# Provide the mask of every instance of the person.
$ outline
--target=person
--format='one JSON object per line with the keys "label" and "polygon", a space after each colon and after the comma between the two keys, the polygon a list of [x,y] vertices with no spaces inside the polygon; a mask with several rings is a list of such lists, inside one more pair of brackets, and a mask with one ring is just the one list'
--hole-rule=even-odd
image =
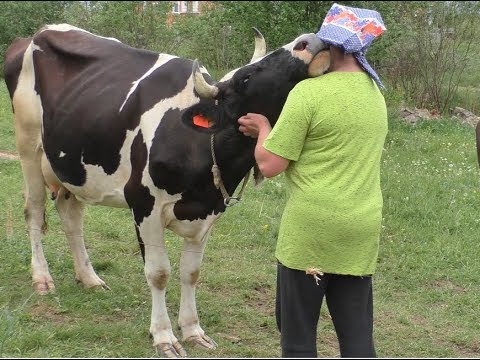
{"label": "person", "polygon": [[373,336],[373,292],[372,277],[375,271],[378,254],[383,202],[380,180],[380,168],[382,152],[388,128],[386,103],[380,89],[384,87],[377,74],[367,62],[365,55],[367,49],[386,29],[378,11],[343,6],[335,3],[330,9],[316,35],[330,46],[330,66],[326,74],[300,82],[290,92],[278,120],[272,128],[267,118],[260,114],[248,113],[238,119],[239,129],[244,135],[256,138],[255,156],[258,166],[264,177],[269,178],[284,172],[288,196],[281,219],[275,253],[277,265],[276,317],[280,338],[282,357],[317,357],[317,329],[322,302],[325,298],[338,340],[341,357],[376,357]]}

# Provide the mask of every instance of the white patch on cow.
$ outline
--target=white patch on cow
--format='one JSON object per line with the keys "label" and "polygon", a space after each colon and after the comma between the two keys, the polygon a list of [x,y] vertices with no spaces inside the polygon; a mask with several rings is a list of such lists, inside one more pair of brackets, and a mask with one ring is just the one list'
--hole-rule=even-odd
{"label": "white patch on cow", "polygon": [[233,76],[240,68],[236,68],[238,69],[235,69],[224,75],[219,81],[220,82],[222,82],[230,80]]}
{"label": "white patch on cow", "polygon": [[63,158],[66,154],[65,152],[61,151],[60,150],[59,158]]}
{"label": "white patch on cow", "polygon": [[126,97],[119,110],[120,113],[128,100],[130,96],[136,89],[138,85],[142,80],[146,78],[158,68],[163,65],[170,60],[177,57],[172,55],[164,54],[160,54],[159,57],[154,65],[140,78],[132,83],[132,87],[129,91]]}
{"label": "white patch on cow", "polygon": [[74,194],[78,200],[94,205],[102,205],[123,208],[128,207],[124,194],[124,187],[128,180],[131,174],[130,151],[133,141],[138,132],[139,128],[132,131],[127,131],[125,140],[120,151],[120,163],[116,172],[110,175],[106,174],[102,167],[97,165],[85,164],[82,156],[81,161],[87,173],[85,185],[78,187],[64,182],[64,186]]}
{"label": "white patch on cow", "polygon": [[184,89],[175,95],[169,98],[162,99],[149,110],[143,114],[140,121],[140,125],[144,139],[148,150],[151,147],[155,133],[164,115],[168,110],[175,109],[183,110],[199,102],[201,100],[192,96],[194,89],[194,84],[193,77],[190,77]]}
{"label": "white patch on cow", "polygon": [[165,208],[164,213],[166,217],[171,221],[167,224],[167,228],[177,234],[189,241],[197,243],[202,241],[215,221],[222,214],[214,215],[213,210],[211,215],[207,215],[206,219],[196,220],[191,221],[189,220],[177,220],[173,212],[173,206]]}
{"label": "white patch on cow", "polygon": [[32,52],[35,50],[42,51],[43,53],[43,49],[39,48],[41,47],[37,45],[32,42],[30,46],[31,46],[32,50]]}
{"label": "white patch on cow", "polygon": [[[17,86],[12,101],[15,108],[16,127],[29,128],[30,133],[32,134],[38,131],[35,148],[39,148],[41,141],[41,133],[43,133],[43,124],[41,120],[43,117],[43,108],[42,108],[40,95],[35,92],[35,80],[33,60],[32,54],[34,50],[42,50],[32,42],[27,48],[24,55],[22,65],[22,70],[19,75]],[[21,148],[22,144],[16,145]],[[16,128],[17,133],[21,131]]]}
{"label": "white patch on cow", "polygon": [[80,31],[86,33],[87,33],[98,38],[106,39],[109,40],[121,43],[118,39],[110,37],[105,37],[97,35],[83,29],[82,29],[68,24],[62,23],[64,24],[54,24],[48,25],[39,32],[41,32],[49,30],[61,32],[65,32],[74,30],[75,31]]}

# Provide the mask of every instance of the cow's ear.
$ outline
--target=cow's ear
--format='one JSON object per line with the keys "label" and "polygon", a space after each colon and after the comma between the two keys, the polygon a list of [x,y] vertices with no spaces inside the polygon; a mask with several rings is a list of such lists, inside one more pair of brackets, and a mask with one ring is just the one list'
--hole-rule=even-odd
{"label": "cow's ear", "polygon": [[216,115],[216,111],[210,106],[205,106],[201,104],[197,104],[185,110],[182,116],[182,122],[188,127],[200,132],[213,133],[217,132],[219,129],[219,125],[217,121]]}

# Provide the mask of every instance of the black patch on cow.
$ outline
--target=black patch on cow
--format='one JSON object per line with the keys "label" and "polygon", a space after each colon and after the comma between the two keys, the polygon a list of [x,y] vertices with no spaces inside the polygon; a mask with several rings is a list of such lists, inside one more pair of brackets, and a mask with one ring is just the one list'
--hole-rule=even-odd
{"label": "black patch on cow", "polygon": [[[255,162],[253,154],[255,144],[255,140],[238,134],[234,128],[230,128],[215,135],[215,150],[217,162],[220,170],[222,181],[226,190],[230,196],[234,196],[235,190],[247,172],[254,166]],[[182,198],[174,205],[174,212],[177,218],[190,220],[203,219],[208,215],[221,213],[225,211],[225,206],[223,197],[219,189],[216,188],[213,183],[213,176],[211,172],[211,162],[205,168],[202,176],[197,177],[197,182],[182,193]],[[219,146],[219,144],[225,145],[229,146]]]}
{"label": "black patch on cow", "polygon": [[209,148],[209,136],[205,134],[200,134],[188,128],[183,127],[179,120],[181,116],[181,111],[177,109],[171,109],[166,111],[157,129],[150,149],[149,170],[151,176],[156,187],[164,189],[171,195],[177,194],[182,192],[194,185],[200,178],[206,175],[202,173],[211,162]]}
{"label": "black patch on cow", "polygon": [[139,226],[142,222],[144,218],[149,216],[152,212],[155,200],[147,187],[142,184],[142,175],[146,165],[148,153],[146,145],[144,142],[142,133],[140,130],[132,143],[131,152],[131,162],[132,170],[131,175],[124,189],[125,198],[129,206],[133,213],[136,225]]}
{"label": "black patch on cow", "polygon": [[230,120],[224,120],[219,125],[224,125],[228,123],[236,123],[239,117],[249,112],[263,114],[269,119],[272,125],[276,122],[289,93],[298,82],[308,77],[308,67],[302,60],[292,57],[289,51],[282,48],[275,51],[258,63],[248,65],[240,69],[235,73],[227,87],[220,85],[220,101],[224,100],[225,117]]}
{"label": "black patch on cow", "polygon": [[43,110],[43,138],[45,151],[54,171],[61,181],[80,186],[86,182],[86,173],[83,163],[100,166],[108,174],[113,174],[118,168],[120,161],[120,150],[126,138],[126,131],[135,129],[138,125],[142,114],[150,109],[161,100],[173,96],[183,89],[191,74],[192,60],[174,58],[158,68],[141,81],[120,112],[121,107],[130,91],[133,82],[141,78],[157,61],[159,54],[144,50],[136,49],[114,41],[93,36],[83,31],[69,31],[65,32],[45,31],[35,37],[34,41],[43,51],[36,50],[33,55],[36,72],[35,87],[41,98]]}
{"label": "black patch on cow", "polygon": [[[156,187],[166,190],[170,195],[181,194],[181,199],[174,205],[174,213],[177,219],[184,220],[204,219],[211,214],[217,214],[225,210],[224,201],[220,190],[215,187],[211,170],[213,163],[211,148],[211,138],[209,134],[201,133],[184,126],[179,119],[182,115],[178,109],[173,109],[166,112],[155,134],[150,151],[149,164],[149,173]],[[215,135],[215,145],[217,162],[222,174],[222,178],[226,189],[231,195],[248,170],[254,166],[253,150],[255,145],[255,140],[241,134],[236,128],[232,126]]]}
{"label": "black patch on cow", "polygon": [[208,134],[199,133],[189,128],[184,127],[179,120],[181,113],[177,108],[167,111],[155,133],[150,152],[149,171],[155,186],[166,191],[172,195],[182,193],[182,199],[177,202],[174,208],[174,212],[177,218],[191,220],[203,218],[214,211],[223,211],[223,201],[220,193],[214,186],[211,171],[212,161],[210,147],[210,138]]}
{"label": "black patch on cow", "polygon": [[[298,82],[308,77],[308,67],[302,60],[292,57],[290,52],[282,48],[271,53],[261,61],[256,63],[245,66],[239,69],[230,80],[216,84],[219,91],[216,97],[216,106],[212,101],[196,104],[185,110],[182,117],[182,123],[198,132],[207,133],[216,133],[227,126],[238,126],[238,118],[248,112],[264,114],[273,126],[277,119],[287,98],[288,94]],[[209,127],[199,127],[194,122],[194,117],[197,113],[209,119],[211,123]]]}
{"label": "black patch on cow", "polygon": [[145,262],[145,245],[141,236],[140,233],[138,225],[135,224],[135,229],[141,253],[144,264]]}

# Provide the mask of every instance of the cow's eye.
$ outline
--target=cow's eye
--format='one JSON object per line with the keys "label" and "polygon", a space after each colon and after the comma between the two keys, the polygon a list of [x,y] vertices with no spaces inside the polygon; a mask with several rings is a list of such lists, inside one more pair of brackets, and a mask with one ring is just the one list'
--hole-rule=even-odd
{"label": "cow's eye", "polygon": [[243,80],[243,83],[247,83],[249,81],[250,77],[250,75],[246,76]]}

